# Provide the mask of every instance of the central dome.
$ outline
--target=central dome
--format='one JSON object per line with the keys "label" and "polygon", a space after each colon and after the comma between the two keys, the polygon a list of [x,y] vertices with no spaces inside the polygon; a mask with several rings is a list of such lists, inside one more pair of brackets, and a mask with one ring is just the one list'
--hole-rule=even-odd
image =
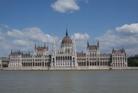
{"label": "central dome", "polygon": [[63,39],[61,43],[61,47],[65,46],[69,46],[73,44],[72,40],[68,35],[67,29],[66,31],[66,35]]}

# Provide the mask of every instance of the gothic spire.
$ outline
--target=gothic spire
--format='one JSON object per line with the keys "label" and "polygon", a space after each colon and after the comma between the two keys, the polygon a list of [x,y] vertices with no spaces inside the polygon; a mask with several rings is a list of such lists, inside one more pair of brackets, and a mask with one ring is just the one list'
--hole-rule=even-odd
{"label": "gothic spire", "polygon": [[68,36],[68,29],[66,27],[66,36]]}
{"label": "gothic spire", "polygon": [[89,47],[89,42],[87,40],[87,47]]}
{"label": "gothic spire", "polygon": [[99,39],[97,42],[97,47],[99,47]]}
{"label": "gothic spire", "polygon": [[12,53],[12,48],[11,50],[11,55]]}
{"label": "gothic spire", "polygon": [[113,47],[112,52],[114,52],[115,51]]}
{"label": "gothic spire", "polygon": [[35,50],[36,48],[36,42],[35,44]]}

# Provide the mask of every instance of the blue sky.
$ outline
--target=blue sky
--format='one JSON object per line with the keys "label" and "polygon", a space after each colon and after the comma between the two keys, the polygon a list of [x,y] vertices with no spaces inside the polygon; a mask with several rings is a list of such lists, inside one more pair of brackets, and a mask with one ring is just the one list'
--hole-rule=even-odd
{"label": "blue sky", "polygon": [[[117,33],[115,31],[118,26],[122,31],[121,27],[125,25],[130,26],[135,27],[133,25],[137,24],[138,20],[138,11],[137,13],[138,5],[138,0],[0,0],[0,24],[2,25],[6,25],[11,29],[17,29],[23,32],[25,28],[31,28],[35,27],[41,29],[42,33],[47,34],[59,36],[59,37],[64,36],[66,27],[68,26],[69,32],[70,34],[79,33],[83,34],[86,33],[90,36],[89,41],[92,41],[98,38],[100,40],[105,40],[106,35],[109,34],[109,29],[113,35]],[[112,46],[109,48],[116,47],[118,48],[123,47],[128,47],[127,45],[125,46],[119,45],[121,46]],[[136,26],[136,31],[134,32],[138,32],[137,25]],[[129,45],[129,50],[132,45],[133,44]],[[122,37],[122,36],[119,32],[119,36]],[[3,44],[4,41],[1,41],[1,44]],[[137,41],[137,36],[135,38]],[[7,31],[9,30],[4,30]]]}

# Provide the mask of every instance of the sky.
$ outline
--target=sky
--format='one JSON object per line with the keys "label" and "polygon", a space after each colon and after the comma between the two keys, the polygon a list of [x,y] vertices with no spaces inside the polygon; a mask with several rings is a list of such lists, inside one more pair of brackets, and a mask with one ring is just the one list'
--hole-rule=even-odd
{"label": "sky", "polygon": [[28,50],[33,48],[35,42],[47,42],[52,43],[55,39],[60,42],[62,38],[63,38],[65,34],[66,28],[68,28],[69,35],[76,40],[76,43],[79,48],[77,49],[84,49],[87,41],[94,45],[97,40],[101,41],[100,42],[100,47],[101,51],[106,52],[111,52],[112,48],[116,48],[117,49],[121,48],[125,48],[127,53],[130,55],[134,54],[138,54],[138,11],[137,13],[138,5],[138,0],[0,0],[0,51],[0,56],[8,55],[11,49],[19,49]]}

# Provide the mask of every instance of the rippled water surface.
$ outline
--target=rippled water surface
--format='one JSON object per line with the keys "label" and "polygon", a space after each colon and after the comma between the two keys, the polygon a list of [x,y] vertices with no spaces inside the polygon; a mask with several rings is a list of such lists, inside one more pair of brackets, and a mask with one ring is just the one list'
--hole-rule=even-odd
{"label": "rippled water surface", "polygon": [[138,93],[138,70],[116,70],[114,71],[0,71],[0,93]]}

